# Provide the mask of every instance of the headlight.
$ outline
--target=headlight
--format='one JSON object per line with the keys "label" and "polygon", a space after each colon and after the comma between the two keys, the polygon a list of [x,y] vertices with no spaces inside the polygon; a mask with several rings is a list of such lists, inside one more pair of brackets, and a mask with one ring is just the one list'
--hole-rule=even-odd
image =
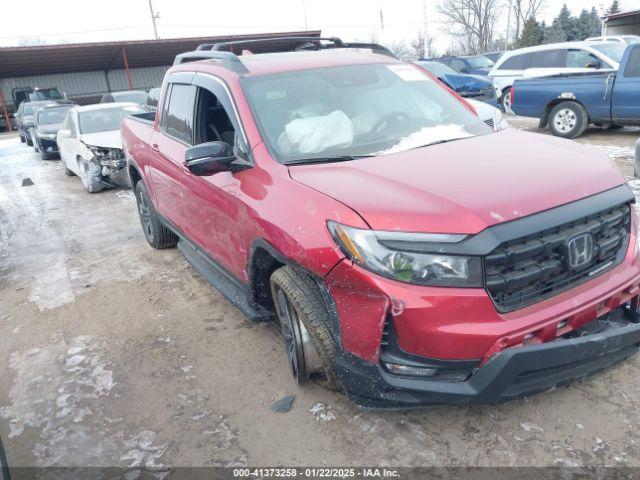
{"label": "headlight", "polygon": [[505,129],[509,127],[509,125],[503,114],[500,110],[496,108],[494,114],[493,118],[494,126],[495,131],[500,131]]}
{"label": "headlight", "polygon": [[402,282],[420,285],[458,287],[482,287],[482,270],[480,258],[460,255],[448,255],[427,252],[431,248],[435,249],[436,244],[461,242],[465,235],[428,234],[385,232],[353,228],[330,221],[328,227],[336,242],[346,256],[364,268],[385,277]]}
{"label": "headlight", "polygon": [[52,140],[56,138],[56,134],[52,133],[38,133],[38,137]]}

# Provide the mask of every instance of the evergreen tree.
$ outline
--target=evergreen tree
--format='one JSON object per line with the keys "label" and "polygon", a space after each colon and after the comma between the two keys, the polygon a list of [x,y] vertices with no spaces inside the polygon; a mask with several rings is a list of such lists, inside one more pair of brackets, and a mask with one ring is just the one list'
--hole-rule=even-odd
{"label": "evergreen tree", "polygon": [[541,26],[535,19],[536,18],[531,17],[525,22],[522,33],[521,37],[516,44],[517,48],[521,48],[540,45],[542,43],[544,34],[543,30]]}
{"label": "evergreen tree", "polygon": [[547,44],[552,43],[556,43],[563,42],[567,40],[567,36],[558,18],[556,18],[550,26],[544,30],[543,37],[543,43]]}
{"label": "evergreen tree", "polygon": [[553,22],[557,21],[565,34],[565,41],[571,41],[580,40],[580,32],[578,26],[578,19],[572,16],[570,11],[568,7],[565,2],[558,16]]}
{"label": "evergreen tree", "polygon": [[609,15],[616,14],[616,13],[620,13],[621,11],[620,5],[618,0],[613,0],[612,4],[605,14]]}
{"label": "evergreen tree", "polygon": [[589,13],[590,21],[590,33],[587,38],[589,37],[600,36],[602,32],[602,22],[600,16],[597,11],[595,7],[593,7]]}

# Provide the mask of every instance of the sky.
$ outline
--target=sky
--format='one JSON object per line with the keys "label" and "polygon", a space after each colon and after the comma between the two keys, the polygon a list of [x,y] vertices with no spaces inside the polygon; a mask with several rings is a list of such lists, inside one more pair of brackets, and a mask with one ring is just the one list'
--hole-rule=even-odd
{"label": "sky", "polygon": [[[440,0],[175,0],[152,0],[155,11],[159,13],[158,30],[160,38],[321,29],[325,35],[335,35],[347,40],[370,40],[373,36],[381,43],[408,42],[417,35],[425,20],[437,50],[444,51],[453,41],[448,28],[436,11]],[[29,0],[28,14],[20,1],[6,0],[1,16],[12,21],[4,22],[0,33],[0,46],[15,46],[25,39],[38,39],[47,43],[67,43],[148,39],[153,38],[148,0],[59,0],[55,3],[48,0]],[[608,8],[612,0],[565,0],[575,15],[583,8]],[[549,22],[556,16],[563,2],[556,0],[546,0],[546,5],[539,19]],[[621,0],[622,10],[640,8],[640,0]],[[500,34],[506,30],[507,18],[506,13],[501,16],[496,30]],[[381,24],[380,10],[382,14],[384,29]]]}

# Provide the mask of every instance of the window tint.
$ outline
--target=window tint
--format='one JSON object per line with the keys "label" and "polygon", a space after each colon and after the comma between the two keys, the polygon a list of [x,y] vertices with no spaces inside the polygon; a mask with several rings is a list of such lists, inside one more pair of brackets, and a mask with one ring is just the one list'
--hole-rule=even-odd
{"label": "window tint", "polygon": [[193,137],[193,112],[195,97],[196,87],[191,85],[173,84],[167,106],[162,118],[164,131],[169,135],[191,145]]}
{"label": "window tint", "polygon": [[522,55],[517,55],[509,58],[505,60],[499,68],[499,70],[525,70],[525,64],[528,54],[520,54]]}
{"label": "window tint", "polygon": [[551,50],[535,52],[528,55],[529,59],[526,68],[564,68],[567,60],[567,50],[560,49],[558,50]]}
{"label": "window tint", "polygon": [[595,63],[601,63],[599,59],[594,55],[584,50],[573,49],[569,51],[567,58],[567,68],[588,68],[587,65]]}
{"label": "window tint", "polygon": [[640,47],[635,47],[631,52],[628,58],[624,73],[624,77],[633,78],[640,77]]}

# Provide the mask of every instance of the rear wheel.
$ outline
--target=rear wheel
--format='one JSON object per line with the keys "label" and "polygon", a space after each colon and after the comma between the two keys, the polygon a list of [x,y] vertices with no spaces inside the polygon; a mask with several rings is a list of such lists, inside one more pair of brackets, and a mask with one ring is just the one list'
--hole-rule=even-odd
{"label": "rear wheel", "polygon": [[19,134],[20,141],[21,143],[25,143],[26,141],[24,136],[21,131]]}
{"label": "rear wheel", "polygon": [[578,137],[584,133],[588,125],[588,114],[583,106],[576,102],[570,101],[560,103],[553,108],[550,114],[549,125],[551,130],[554,135],[565,138],[574,138]]}
{"label": "rear wheel", "polygon": [[271,277],[271,291],[285,344],[288,362],[293,376],[297,383],[302,383],[311,378],[317,377],[325,387],[339,390],[340,386],[335,367],[336,346],[328,326],[329,316],[320,292],[314,280],[304,273],[289,266],[284,266],[274,272]]}
{"label": "rear wheel", "polygon": [[140,221],[147,241],[154,249],[165,249],[175,247],[179,238],[175,234],[161,223],[154,209],[149,197],[146,187],[142,181],[138,181],[134,188]]}
{"label": "rear wheel", "polygon": [[507,88],[504,92],[500,100],[501,103],[504,109],[505,113],[512,113],[511,106],[511,88]]}
{"label": "rear wheel", "polygon": [[85,189],[90,193],[96,193],[102,190],[103,186],[100,166],[92,162],[89,162],[79,159],[80,176]]}
{"label": "rear wheel", "polygon": [[25,141],[28,146],[33,146],[33,143],[31,138],[30,135],[27,134],[25,137]]}

